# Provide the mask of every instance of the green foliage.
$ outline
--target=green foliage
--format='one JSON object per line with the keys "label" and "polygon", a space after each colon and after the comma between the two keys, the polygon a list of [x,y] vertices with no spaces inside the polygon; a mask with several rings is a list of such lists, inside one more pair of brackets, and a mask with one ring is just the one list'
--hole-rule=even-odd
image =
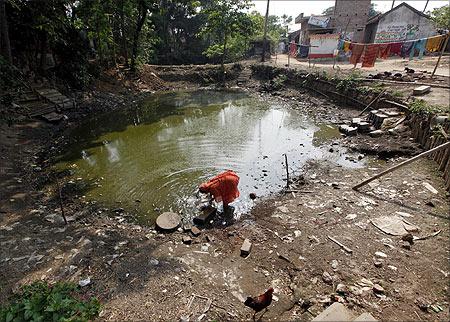
{"label": "green foliage", "polygon": [[450,29],[450,6],[448,5],[447,5],[442,7],[434,9],[431,13],[431,16],[433,20],[438,28],[446,29]]}
{"label": "green foliage", "polygon": [[361,72],[357,71],[351,71],[353,72],[346,77],[338,80],[336,87],[339,91],[347,92],[348,90],[357,88],[359,83],[359,80],[358,80],[361,76]]}
{"label": "green foliage", "polygon": [[15,295],[7,305],[0,308],[0,321],[10,322],[11,321],[85,321],[90,320],[98,316],[101,308],[99,301],[95,298],[84,300],[80,294],[77,287],[73,284],[63,282],[59,282],[50,287],[46,282],[39,281],[22,287],[19,294]]}
{"label": "green foliage", "polygon": [[428,104],[425,100],[421,99],[417,99],[408,105],[411,112],[421,114],[437,114],[444,113],[449,114],[450,112],[450,107],[448,106],[434,105]]}
{"label": "green foliage", "polygon": [[273,89],[277,90],[282,88],[287,80],[287,76],[283,74],[281,74],[279,75],[273,79],[273,86],[272,84]]}

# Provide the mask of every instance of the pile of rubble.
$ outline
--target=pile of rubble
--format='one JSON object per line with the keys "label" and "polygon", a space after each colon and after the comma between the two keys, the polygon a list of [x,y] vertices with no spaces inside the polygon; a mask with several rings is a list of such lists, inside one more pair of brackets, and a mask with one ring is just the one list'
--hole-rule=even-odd
{"label": "pile of rubble", "polygon": [[373,110],[364,118],[353,118],[351,122],[347,121],[339,127],[340,131],[348,136],[356,135],[358,133],[367,133],[372,137],[379,137],[387,132],[390,134],[396,134],[401,133],[407,130],[407,126],[401,124],[405,121],[406,117],[403,112],[399,111],[400,110],[389,108],[391,109],[383,109]]}

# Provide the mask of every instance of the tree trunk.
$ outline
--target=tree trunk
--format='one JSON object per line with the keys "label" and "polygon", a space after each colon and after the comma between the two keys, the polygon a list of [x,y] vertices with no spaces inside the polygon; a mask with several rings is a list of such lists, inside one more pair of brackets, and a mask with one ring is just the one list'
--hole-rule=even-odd
{"label": "tree trunk", "polygon": [[0,54],[5,58],[8,63],[12,64],[12,58],[8,28],[6,11],[5,0],[0,0]]}
{"label": "tree trunk", "polygon": [[221,68],[222,72],[223,82],[225,81],[225,68],[224,66],[227,53],[227,42],[228,36],[226,32],[225,32],[224,36],[224,40],[223,45],[224,45],[222,58],[221,61]]}
{"label": "tree trunk", "polygon": [[132,55],[131,60],[131,71],[136,71],[136,60],[138,53],[139,41],[139,37],[143,26],[145,22],[148,10],[148,9],[144,1],[141,0],[139,4],[140,4],[140,7],[138,19],[136,26],[136,28],[133,39]]}
{"label": "tree trunk", "polygon": [[126,36],[125,23],[124,3],[125,0],[122,0],[121,3],[120,19],[121,39],[122,45],[121,43],[122,49],[122,54],[125,60],[125,65],[127,68],[129,63],[128,60],[128,52]]}

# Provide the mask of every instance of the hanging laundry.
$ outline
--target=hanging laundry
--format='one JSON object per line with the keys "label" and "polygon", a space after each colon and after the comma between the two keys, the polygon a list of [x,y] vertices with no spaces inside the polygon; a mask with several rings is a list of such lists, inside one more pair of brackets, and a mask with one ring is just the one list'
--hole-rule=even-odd
{"label": "hanging laundry", "polygon": [[413,46],[410,52],[409,60],[412,60],[414,56],[416,51],[420,52],[419,53],[419,59],[422,59],[424,54],[426,41],[428,39],[425,39],[415,40]]}
{"label": "hanging laundry", "polygon": [[414,45],[414,41],[408,41],[403,43],[402,42],[401,51],[401,56],[402,58],[406,58],[410,53]]}
{"label": "hanging laundry", "polygon": [[429,52],[434,52],[439,51],[442,41],[444,38],[445,37],[441,35],[439,36],[428,38],[428,39],[426,43],[426,50]]}
{"label": "hanging laundry", "polygon": [[350,47],[351,43],[348,41],[344,41],[343,51],[346,53],[350,51]]}
{"label": "hanging laundry", "polygon": [[352,53],[349,60],[351,64],[353,64],[356,68],[357,63],[359,63],[363,54],[365,47],[365,45],[364,44],[360,44],[352,43],[351,46]]}
{"label": "hanging laundry", "polygon": [[401,56],[401,52],[402,44],[401,42],[390,43],[390,52],[391,54]]}
{"label": "hanging laundry", "polygon": [[378,58],[384,59],[386,59],[388,58],[391,51],[391,44],[381,44],[379,45]]}
{"label": "hanging laundry", "polygon": [[378,55],[378,53],[380,46],[379,44],[370,44],[372,45],[367,45],[364,52],[362,60],[362,67],[373,67],[375,64],[376,59]]}

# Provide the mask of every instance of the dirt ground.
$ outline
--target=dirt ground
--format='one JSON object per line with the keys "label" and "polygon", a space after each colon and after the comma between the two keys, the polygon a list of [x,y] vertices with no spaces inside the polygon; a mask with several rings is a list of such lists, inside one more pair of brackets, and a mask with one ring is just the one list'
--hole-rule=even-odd
{"label": "dirt ground", "polygon": [[[98,296],[103,304],[100,320],[142,320],[161,321],[187,319],[194,321],[204,313],[203,320],[251,320],[253,312],[242,303],[246,296],[260,294],[272,285],[275,289],[274,301],[261,321],[310,320],[335,300],[344,303],[356,313],[367,312],[381,320],[449,320],[449,223],[450,205],[440,174],[433,163],[426,158],[390,174],[357,192],[350,188],[363,179],[403,160],[406,156],[420,151],[417,145],[409,140],[408,132],[403,137],[374,139],[363,136],[329,141],[330,148],[337,142],[357,149],[361,146],[372,146],[375,155],[385,147],[394,151],[386,162],[364,154],[368,167],[350,170],[326,163],[310,163],[304,173],[304,184],[295,192],[257,200],[251,213],[226,224],[204,228],[198,238],[181,230],[168,235],[134,223],[133,215],[120,208],[110,209],[83,200],[81,190],[64,194],[64,208],[70,224],[63,224],[53,179],[46,170],[52,159],[42,149],[52,145],[56,151],[65,131],[41,122],[28,121],[0,129],[2,148],[2,175],[0,217],[0,304],[20,285],[38,279],[50,281],[69,280],[76,282],[89,278],[90,282],[84,289],[86,294]],[[341,108],[320,98],[294,90],[267,99],[280,100],[326,121],[337,122],[357,115],[360,111]],[[369,221],[379,216],[392,214],[401,215],[420,229],[412,234],[421,237],[440,231],[436,236],[416,241],[408,250],[399,236],[386,235]],[[240,246],[247,237],[253,244],[251,254],[247,258],[240,257]],[[334,238],[353,250],[350,255],[327,237]],[[194,239],[191,245],[183,244],[182,238],[189,235]],[[380,293],[372,292],[373,284],[380,284],[384,290]],[[247,90],[254,93],[259,84],[254,83]],[[117,109],[126,105],[127,100],[123,98]],[[306,311],[304,304],[309,301],[311,305]],[[432,192],[426,183],[438,190]]]}

